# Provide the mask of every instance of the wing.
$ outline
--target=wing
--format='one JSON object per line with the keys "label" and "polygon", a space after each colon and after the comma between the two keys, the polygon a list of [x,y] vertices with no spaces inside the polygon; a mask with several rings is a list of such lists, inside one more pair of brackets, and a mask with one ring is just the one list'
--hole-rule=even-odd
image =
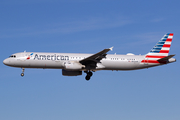
{"label": "wing", "polygon": [[93,56],[90,56],[84,59],[79,61],[81,64],[86,66],[87,68],[87,66],[91,68],[94,67],[92,68],[96,67],[96,64],[101,62],[99,61],[106,57],[107,54],[106,53],[114,48],[112,47],[108,49],[105,49],[97,53],[92,55]]}

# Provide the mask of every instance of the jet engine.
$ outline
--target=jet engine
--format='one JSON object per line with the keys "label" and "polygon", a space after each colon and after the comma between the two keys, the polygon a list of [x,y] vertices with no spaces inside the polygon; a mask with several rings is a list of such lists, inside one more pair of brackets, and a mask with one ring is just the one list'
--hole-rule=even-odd
{"label": "jet engine", "polygon": [[62,70],[62,75],[67,76],[75,76],[82,75],[82,71],[70,71],[63,69]]}

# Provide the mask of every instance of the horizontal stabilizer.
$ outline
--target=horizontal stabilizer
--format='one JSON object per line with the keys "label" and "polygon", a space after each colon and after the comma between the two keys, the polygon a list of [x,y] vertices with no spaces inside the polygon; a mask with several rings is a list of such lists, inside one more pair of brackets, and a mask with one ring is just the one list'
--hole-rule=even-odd
{"label": "horizontal stabilizer", "polygon": [[173,57],[174,56],[176,55],[169,55],[169,56],[156,60],[159,61],[166,61]]}

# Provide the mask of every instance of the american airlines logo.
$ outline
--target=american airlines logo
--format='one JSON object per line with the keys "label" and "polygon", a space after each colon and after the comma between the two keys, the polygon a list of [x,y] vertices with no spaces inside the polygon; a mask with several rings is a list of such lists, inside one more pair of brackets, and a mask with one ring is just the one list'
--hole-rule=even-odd
{"label": "american airlines logo", "polygon": [[27,61],[28,60],[32,57],[33,53],[32,53],[27,57]]}
{"label": "american airlines logo", "polygon": [[52,61],[59,60],[69,60],[69,56],[57,55],[56,54],[52,55],[41,55],[35,54],[34,59],[35,60],[54,60]]}

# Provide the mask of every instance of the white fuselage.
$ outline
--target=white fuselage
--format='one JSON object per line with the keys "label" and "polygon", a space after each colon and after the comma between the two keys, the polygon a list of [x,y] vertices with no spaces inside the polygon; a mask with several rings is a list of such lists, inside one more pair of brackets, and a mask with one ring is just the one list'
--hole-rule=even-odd
{"label": "white fuselage", "polygon": [[[31,53],[29,52],[22,52],[24,53],[20,53],[12,54],[16,57],[11,57],[4,60],[3,62],[4,64],[12,67],[29,68],[34,68],[53,69],[64,69],[64,63],[70,61],[78,62],[79,61],[88,57],[92,55],[93,54],[85,54],[65,53],[47,53],[33,52],[33,55],[30,56]],[[152,63],[142,63],[141,61],[145,59],[145,55],[119,55],[107,54],[106,58],[103,58],[97,65],[95,69],[93,69],[93,71],[100,70],[130,70],[141,69],[155,66],[159,65],[163,65],[162,64]],[[82,67],[81,72],[83,69]]]}

